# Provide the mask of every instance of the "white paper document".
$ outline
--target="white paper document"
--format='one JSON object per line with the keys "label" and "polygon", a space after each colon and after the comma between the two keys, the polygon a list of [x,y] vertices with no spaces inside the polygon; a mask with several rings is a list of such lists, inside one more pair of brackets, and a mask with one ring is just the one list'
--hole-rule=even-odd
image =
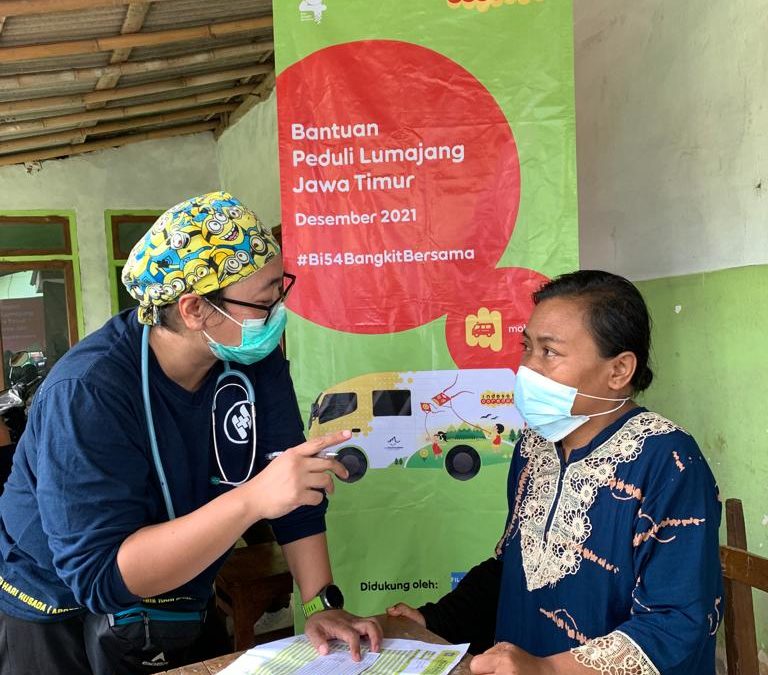
{"label": "white paper document", "polygon": [[467,651],[469,645],[439,645],[410,640],[383,639],[381,653],[376,654],[363,649],[363,660],[357,663],[353,661],[345,644],[335,641],[331,646],[331,653],[320,657],[305,636],[296,636],[252,648],[223,670],[219,675],[432,675],[447,675],[460,661]]}

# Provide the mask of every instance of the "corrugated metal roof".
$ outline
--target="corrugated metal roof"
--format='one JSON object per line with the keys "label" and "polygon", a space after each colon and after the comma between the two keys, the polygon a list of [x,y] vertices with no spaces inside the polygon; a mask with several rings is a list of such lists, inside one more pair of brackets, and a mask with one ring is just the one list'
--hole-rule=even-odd
{"label": "corrugated metal roof", "polygon": [[185,96],[195,95],[206,92],[219,90],[234,86],[235,80],[200,86],[188,87],[181,89],[126,99],[122,99],[110,102],[108,107],[118,107],[135,105],[160,101],[166,101]]}
{"label": "corrugated metal roof", "polygon": [[26,87],[19,89],[8,91],[0,91],[0,102],[35,99],[45,97],[54,96],[83,94],[93,90],[94,86],[94,82],[74,82],[54,86]]}
{"label": "corrugated metal roof", "polygon": [[24,61],[4,63],[0,60],[0,76],[23,73],[53,71],[72,68],[95,67],[106,65],[110,61],[111,52],[104,53],[69,56],[65,59],[61,57],[51,57],[38,59],[31,61]]}
{"label": "corrugated metal roof", "polygon": [[258,41],[267,41],[272,39],[272,30],[266,29],[255,32],[238,34],[224,37],[201,39],[185,42],[176,42],[161,46],[145,47],[136,47],[131,50],[131,60],[144,60],[158,58],[170,58],[187,54],[191,54],[207,50],[229,46],[248,44]]}
{"label": "corrugated metal roof", "polygon": [[[172,68],[162,71],[162,79],[171,79],[183,76],[192,76],[210,74],[226,70],[236,69],[239,67],[246,68],[255,65],[254,56],[247,58],[228,59],[200,65]],[[135,86],[141,84],[157,81],[158,77],[158,72],[133,75],[125,75],[120,78],[120,86]]]}
{"label": "corrugated metal roof", "polygon": [[[150,71],[128,65],[129,72],[108,78],[100,88],[138,87],[185,77],[204,76],[270,62],[273,58],[271,27],[214,38],[200,38],[181,42],[171,41],[149,47],[132,47],[128,53],[128,64],[151,60]],[[188,99],[193,95],[230,89],[246,81],[236,72],[227,75],[227,79],[200,86],[192,86],[156,93],[140,93],[130,98],[118,98],[89,106],[78,104],[77,100],[60,103],[52,102],[41,111],[0,113],[0,165],[15,159],[2,150],[4,141],[28,139],[42,149],[52,143],[58,147],[63,136],[50,136],[77,127],[89,128],[98,123],[93,117],[101,106],[115,120],[115,108],[127,108],[127,113],[119,112],[121,121],[139,120],[137,105],[156,104],[152,112],[218,105],[226,100],[218,96],[208,102]],[[113,52],[102,52],[14,61],[15,55],[0,61],[0,105],[32,99],[85,95],[95,90],[101,71],[92,70],[110,65]],[[129,4],[80,10],[8,17],[0,33],[0,48],[35,46],[120,35],[129,9]],[[150,4],[139,32],[147,33],[271,16],[271,0],[164,0]],[[182,120],[150,125],[136,124],[135,133],[174,129],[202,119],[201,114],[194,113]],[[266,48],[245,53],[217,52],[215,59],[204,61],[192,57],[218,49],[246,46],[266,42]],[[108,135],[95,134],[93,140],[131,135],[129,130]],[[248,78],[249,91],[266,78],[259,74]],[[15,75],[24,75],[21,87]],[[243,93],[229,102],[242,100]],[[23,144],[17,143],[10,148],[19,148]]]}
{"label": "corrugated metal roof", "polygon": [[143,27],[148,31],[198,25],[205,23],[215,23],[249,17],[268,16],[272,11],[272,4],[270,0],[231,0],[215,2],[201,2],[197,0],[169,0],[162,2],[152,3]]}
{"label": "corrugated metal roof", "polygon": [[84,39],[119,34],[125,17],[125,7],[115,8],[96,8],[83,12],[62,12],[58,13],[8,17],[0,34],[0,47],[6,46],[32,44],[40,44],[70,40]]}
{"label": "corrugated metal roof", "polygon": [[[144,125],[137,129],[138,132],[145,132],[160,129],[169,129],[179,125],[180,122],[168,122],[164,123],[149,125]],[[109,138],[113,138],[123,136],[125,132],[114,132],[116,133],[102,134],[96,134],[91,138],[94,140],[101,140]],[[181,123],[186,124],[190,124],[204,120],[205,116],[198,115],[185,120]]]}

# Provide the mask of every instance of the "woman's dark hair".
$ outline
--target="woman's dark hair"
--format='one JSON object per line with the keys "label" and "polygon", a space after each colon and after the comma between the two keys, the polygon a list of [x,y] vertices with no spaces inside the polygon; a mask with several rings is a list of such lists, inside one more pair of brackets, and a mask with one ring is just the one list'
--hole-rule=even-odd
{"label": "woman's dark hair", "polygon": [[[180,327],[178,314],[177,301],[170,304],[161,306],[158,309],[159,326],[163,327],[173,332],[178,332]],[[223,308],[223,294],[222,289],[216,289],[201,296],[211,304],[219,308]],[[211,308],[211,312],[216,311]]]}
{"label": "woman's dark hair", "polygon": [[496,432],[500,434],[504,432],[505,428],[503,424],[497,423],[496,425],[495,423],[495,428]]}
{"label": "woman's dark hair", "polygon": [[554,298],[573,298],[584,302],[587,306],[588,328],[603,358],[610,358],[626,351],[634,353],[637,360],[637,366],[631,382],[635,392],[643,391],[650,386],[654,375],[649,364],[651,340],[651,321],[646,304],[637,288],[625,278],[607,272],[594,270],[582,270],[562,275],[548,282],[532,295],[535,304]]}

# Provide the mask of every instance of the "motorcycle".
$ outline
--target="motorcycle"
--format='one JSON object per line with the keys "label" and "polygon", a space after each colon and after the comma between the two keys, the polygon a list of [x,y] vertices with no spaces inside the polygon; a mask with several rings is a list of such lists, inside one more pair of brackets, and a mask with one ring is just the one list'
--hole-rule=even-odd
{"label": "motorcycle", "polygon": [[10,356],[8,379],[11,387],[0,392],[0,427],[4,426],[7,431],[5,435],[8,442],[0,446],[0,494],[11,470],[13,454],[26,425],[27,411],[35,392],[45,375],[46,360],[42,352],[17,352]]}

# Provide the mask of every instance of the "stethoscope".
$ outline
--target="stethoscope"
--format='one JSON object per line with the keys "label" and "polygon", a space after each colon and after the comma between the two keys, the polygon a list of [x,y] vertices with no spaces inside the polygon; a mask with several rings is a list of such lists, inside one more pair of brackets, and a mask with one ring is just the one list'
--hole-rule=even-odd
{"label": "stethoscope", "polygon": [[[255,394],[252,384],[245,374],[240,371],[231,368],[229,362],[224,361],[224,371],[217,378],[211,414],[214,451],[217,465],[222,477],[210,476],[210,482],[214,485],[240,486],[251,478],[257,453],[257,441],[255,407]],[[251,456],[249,468],[245,476],[239,481],[230,480],[224,470],[221,461],[217,441],[215,413],[218,396],[226,387],[236,387],[245,393],[246,399],[234,405],[244,407],[251,417],[245,418],[241,426],[251,428]],[[145,326],[142,333],[141,360],[142,394],[152,456],[169,519],[175,519],[175,514],[165,473],[160,457],[151,408],[148,371],[149,367],[149,342],[150,326]],[[220,382],[231,377],[239,379],[240,383],[230,382],[219,388]]]}

